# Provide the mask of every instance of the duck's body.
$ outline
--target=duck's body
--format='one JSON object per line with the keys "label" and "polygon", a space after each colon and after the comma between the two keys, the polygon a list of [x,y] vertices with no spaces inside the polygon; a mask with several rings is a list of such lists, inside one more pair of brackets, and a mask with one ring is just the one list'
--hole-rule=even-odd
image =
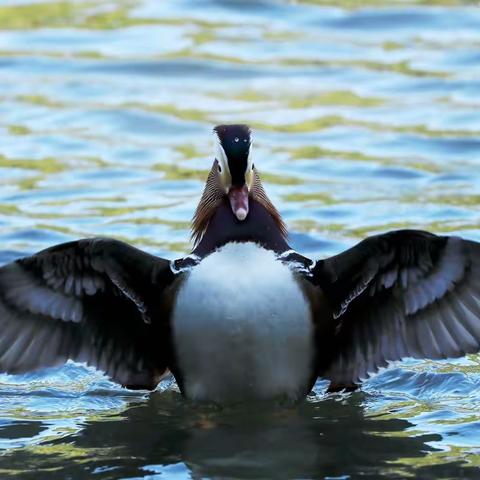
{"label": "duck's body", "polygon": [[172,321],[174,342],[178,368],[184,393],[193,400],[209,400],[221,403],[251,399],[284,398],[294,400],[304,397],[309,390],[314,379],[314,352],[312,312],[294,271],[286,264],[282,263],[274,253],[252,242],[230,242],[204,259],[187,274],[176,299]]}
{"label": "duck's body", "polygon": [[480,244],[454,237],[441,237],[422,231],[399,231],[371,237],[337,256],[315,262],[291,250],[283,221],[264,191],[250,154],[250,129],[244,125],[216,126],[216,156],[193,221],[193,253],[174,262],[159,258],[112,239],[87,239],[56,246],[0,268],[0,371],[16,373],[59,364],[71,359],[97,366],[117,382],[132,388],[155,388],[163,374],[172,371],[184,396],[193,400],[223,403],[257,399],[302,399],[319,376],[331,381],[330,390],[352,388],[389,362],[407,357],[436,359],[459,356],[480,350]]}

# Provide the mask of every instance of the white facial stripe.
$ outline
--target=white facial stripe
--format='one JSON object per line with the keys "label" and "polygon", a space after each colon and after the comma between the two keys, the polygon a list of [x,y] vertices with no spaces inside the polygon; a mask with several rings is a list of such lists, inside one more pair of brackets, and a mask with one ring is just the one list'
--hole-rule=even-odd
{"label": "white facial stripe", "polygon": [[252,149],[253,139],[251,139],[250,142],[248,154],[247,161],[247,172],[251,170],[252,168],[253,161],[252,158],[252,153],[251,155]]}
{"label": "white facial stripe", "polygon": [[219,138],[216,132],[214,132],[214,149],[215,157],[219,162],[221,166],[224,171],[229,172],[228,161],[227,157]]}

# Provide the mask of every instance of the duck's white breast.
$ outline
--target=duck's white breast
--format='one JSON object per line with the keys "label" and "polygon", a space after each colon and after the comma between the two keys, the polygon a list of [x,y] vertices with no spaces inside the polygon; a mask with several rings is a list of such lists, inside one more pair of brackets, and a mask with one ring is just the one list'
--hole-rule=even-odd
{"label": "duck's white breast", "polygon": [[289,268],[277,260],[273,252],[264,249],[253,243],[230,243],[207,257],[190,271],[177,296],[172,319],[174,343],[178,366],[182,375],[185,396],[195,400],[208,400],[222,403],[250,399],[263,399],[281,397],[295,399],[306,394],[312,371],[313,353],[312,324],[309,306],[299,285]]}

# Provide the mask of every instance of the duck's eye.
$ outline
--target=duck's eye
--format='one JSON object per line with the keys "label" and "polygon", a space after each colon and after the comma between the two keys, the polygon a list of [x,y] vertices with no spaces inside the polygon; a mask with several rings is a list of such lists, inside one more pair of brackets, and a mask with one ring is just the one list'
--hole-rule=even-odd
{"label": "duck's eye", "polygon": [[221,165],[219,163],[218,165],[218,172],[221,173],[222,171]]}

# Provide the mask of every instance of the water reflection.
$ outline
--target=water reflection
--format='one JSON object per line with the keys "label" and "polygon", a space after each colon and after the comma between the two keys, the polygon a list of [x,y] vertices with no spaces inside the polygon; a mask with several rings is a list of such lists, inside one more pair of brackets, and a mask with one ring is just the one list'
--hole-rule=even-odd
{"label": "water reflection", "polygon": [[[406,432],[411,424],[405,420],[385,418],[381,415],[366,415],[363,405],[364,394],[356,394],[348,398],[330,398],[319,401],[304,403],[294,408],[267,405],[247,406],[221,410],[214,407],[194,407],[183,401],[176,392],[154,393],[144,402],[130,407],[111,418],[107,415],[92,422],[87,420],[78,433],[49,443],[48,448],[38,448],[35,464],[38,473],[55,466],[56,472],[64,477],[87,478],[95,471],[99,478],[110,478],[112,467],[116,476],[129,478],[150,473],[168,473],[173,471],[196,478],[318,478],[366,475],[370,478],[379,478],[383,475],[402,478],[412,472],[414,460],[423,457],[433,450],[427,443],[439,439],[439,435],[409,436]],[[29,451],[15,450],[2,459],[2,470],[21,470]],[[9,429],[11,437],[23,434],[26,425],[19,423]],[[69,459],[60,465],[60,458]]]}

